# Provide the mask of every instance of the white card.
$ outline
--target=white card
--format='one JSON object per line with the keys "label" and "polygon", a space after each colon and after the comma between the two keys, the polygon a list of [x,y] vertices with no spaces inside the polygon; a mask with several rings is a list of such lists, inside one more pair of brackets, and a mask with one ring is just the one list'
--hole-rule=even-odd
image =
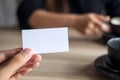
{"label": "white card", "polygon": [[68,36],[68,28],[66,27],[64,28],[57,28],[41,29],[36,29],[22,30],[22,35],[23,49],[28,48],[32,48],[35,53],[43,54],[44,53],[49,53],[60,52],[64,52],[69,51],[69,47]]}

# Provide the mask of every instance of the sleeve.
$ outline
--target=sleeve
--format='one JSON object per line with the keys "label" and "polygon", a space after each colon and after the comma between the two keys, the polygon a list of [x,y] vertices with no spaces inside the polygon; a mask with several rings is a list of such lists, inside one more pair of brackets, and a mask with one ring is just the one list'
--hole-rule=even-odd
{"label": "sleeve", "polygon": [[107,15],[110,15],[110,17],[118,17],[119,16],[120,18],[120,0],[110,0],[110,1],[107,5],[106,7]]}
{"label": "sleeve", "polygon": [[19,24],[21,29],[29,29],[30,27],[28,23],[28,20],[31,15],[35,10],[44,8],[44,0],[23,0],[23,1],[20,5],[17,10],[17,15]]}

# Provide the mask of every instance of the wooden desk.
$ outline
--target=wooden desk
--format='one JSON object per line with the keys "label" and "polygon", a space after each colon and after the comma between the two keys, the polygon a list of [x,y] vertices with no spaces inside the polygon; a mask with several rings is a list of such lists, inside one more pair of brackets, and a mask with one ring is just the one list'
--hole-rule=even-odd
{"label": "wooden desk", "polygon": [[[70,32],[70,52],[68,53],[63,53],[55,54],[57,53],[49,54],[42,55],[42,61],[39,67],[33,70],[33,71],[23,78],[20,80],[111,80],[109,79],[108,79],[102,75],[99,75],[98,72],[95,71],[94,64],[94,60],[98,57],[104,54],[106,54],[107,50],[107,47],[104,45],[102,45],[91,40],[85,39],[81,37],[78,33],[72,30],[68,31]],[[19,30],[12,30],[6,29],[8,30],[2,29],[0,29],[0,50],[16,48],[17,47],[21,47],[21,34]]]}

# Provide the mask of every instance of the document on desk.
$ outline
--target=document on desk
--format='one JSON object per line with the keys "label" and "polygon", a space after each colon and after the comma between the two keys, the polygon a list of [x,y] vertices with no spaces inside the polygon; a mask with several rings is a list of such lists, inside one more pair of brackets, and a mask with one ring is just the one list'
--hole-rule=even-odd
{"label": "document on desk", "polygon": [[35,53],[39,54],[50,53],[63,52],[67,52],[69,51],[69,47],[68,32],[68,28],[66,27],[62,27],[64,28],[54,28],[38,29],[34,29],[22,30],[22,41],[23,49],[28,48],[32,48]]}

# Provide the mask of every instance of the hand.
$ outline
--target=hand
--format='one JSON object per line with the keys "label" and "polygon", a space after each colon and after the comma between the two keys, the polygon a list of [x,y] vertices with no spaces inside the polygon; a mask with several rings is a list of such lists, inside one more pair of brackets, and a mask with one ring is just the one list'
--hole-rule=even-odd
{"label": "hand", "polygon": [[94,36],[94,35],[98,36],[102,34],[104,32],[109,32],[109,30],[110,30],[108,25],[105,24],[105,22],[107,22],[111,19],[107,16],[100,15],[98,14],[90,13],[88,14],[78,15],[74,21],[73,24],[72,24],[75,29],[79,31],[83,34],[90,36]]}
{"label": "hand", "polygon": [[38,66],[39,66],[39,62],[41,61],[41,56],[36,54],[33,54],[31,49],[28,48],[23,50],[21,48],[17,48],[17,49],[2,51],[0,51],[0,80],[17,80],[21,78],[23,76],[29,72],[34,68]]}

